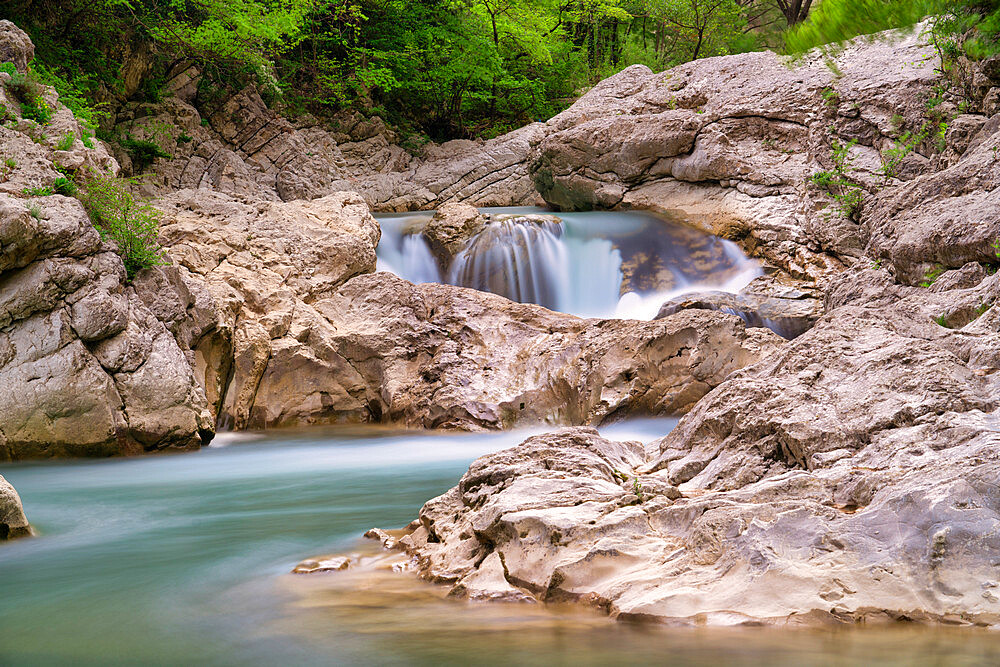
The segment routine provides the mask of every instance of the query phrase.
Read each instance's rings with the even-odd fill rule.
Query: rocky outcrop
[[[874,174],[903,128],[916,129],[925,121],[925,103],[937,78],[935,52],[917,33],[900,41],[859,40],[831,59],[818,54],[806,56],[791,67],[770,51],[699,60],[657,75],[637,64],[600,83],[569,109],[549,121],[532,174],[539,191],[548,202],[564,209],[635,208],[669,210],[712,232],[740,229],[740,241],[751,251],[795,277],[816,279],[862,255],[864,243],[857,225],[829,209],[827,196],[806,181],[812,173],[829,168],[831,137],[843,142],[857,140],[851,151],[854,175],[872,193],[878,188]],[[932,170],[935,149],[928,143],[911,156],[899,175],[907,179]],[[958,111],[948,102],[939,112]]]
[[[125,269],[112,244],[103,242],[80,202],[70,197],[44,194],[61,173],[53,168],[117,170],[117,165],[101,143],[84,146],[82,130],[69,110],[59,104],[54,90],[44,87],[44,98],[55,113],[47,126],[20,118],[0,128],[0,151],[10,159],[0,183],[0,414],[0,460],[62,456],[105,456],[174,448],[196,448],[211,438],[215,430],[204,395],[174,337],[127,282]],[[55,146],[66,135],[75,138],[71,147]],[[19,114],[18,101],[6,98],[7,108]],[[25,192],[38,188],[39,195],[26,197]],[[30,61],[30,52],[22,52],[23,58]]]
[[[337,191],[357,191],[373,209],[392,211],[434,209],[446,203],[464,201],[486,207],[540,203],[530,177],[527,160],[544,135],[540,122],[486,142],[458,140],[439,145],[427,144],[414,155],[397,145],[400,138],[377,117],[366,118],[355,112],[344,112],[331,124],[323,125],[306,115],[293,123],[269,108],[253,86],[233,95],[197,86],[199,72],[192,67],[171,73],[166,97],[159,102],[127,104],[116,117],[116,132],[122,137],[154,142],[167,156],[153,161],[145,192],[159,196],[179,189],[202,188],[242,198],[289,201],[322,197]],[[126,170],[133,168],[129,152],[119,145],[117,157]]]
[[[199,380],[215,413],[224,425],[237,428],[275,425],[271,419],[253,416],[260,384],[266,377],[265,394],[274,381],[289,384],[298,401],[305,395],[320,402],[321,395],[300,382],[293,369],[282,367],[275,356],[281,349],[295,355],[294,349],[309,349],[310,341],[322,348],[315,322],[325,322],[310,304],[328,297],[350,277],[374,270],[380,230],[361,197],[354,193],[336,193],[310,201],[246,203],[209,190],[181,190],[158,202],[165,214],[160,238],[178,267],[168,280],[137,285],[146,303],[168,321],[180,344],[189,351]],[[288,416],[282,423],[293,423],[298,416],[309,422],[327,414],[328,405],[318,403]]]
[[[0,542],[32,535],[32,530],[25,516],[20,498],[16,490],[0,475]]]
[[[421,575],[451,586],[454,594],[480,599],[572,600],[599,606],[615,617],[701,624],[866,622],[903,619],[994,626],[1000,619],[995,560],[1000,518],[996,480],[1000,472],[1000,327],[997,316],[1000,276],[968,266],[943,274],[931,289],[898,285],[885,268],[858,268],[835,279],[826,295],[826,313],[811,330],[732,376],[695,405],[671,433],[648,445],[607,441],[590,429],[569,429],[531,438],[517,447],[480,458],[452,491],[427,503],[397,545],[414,556]]]

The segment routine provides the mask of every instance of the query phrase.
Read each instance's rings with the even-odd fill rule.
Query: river
[[[616,623],[593,611],[542,606],[469,604],[444,598],[444,590],[401,573],[358,576],[335,573],[301,576],[288,573],[299,560],[316,554],[374,548],[358,537],[370,527],[399,528],[415,517],[421,503],[454,485],[474,457],[518,443],[527,433],[437,434],[367,428],[307,429],[221,437],[219,443],[196,453],[113,460],[5,464],[1,473],[18,489],[39,536],[0,545],[0,664],[145,665],[491,664],[854,665],[975,665],[1000,663],[1000,636],[983,632],[921,628],[835,631],[661,628]],[[649,440],[670,430],[674,420],[646,420],[603,429],[610,437]]]

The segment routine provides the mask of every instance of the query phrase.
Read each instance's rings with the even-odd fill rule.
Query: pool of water
[[[339,577],[341,573],[301,576],[287,574],[300,559],[317,554],[366,548],[357,537],[370,527],[400,527],[415,517],[421,503],[453,486],[474,457],[520,442],[525,433],[451,435],[368,429],[314,429],[228,439],[198,453],[122,460],[7,464],[0,471],[18,490],[39,537],[0,545],[0,664],[146,665],[451,664],[578,664],[778,665],[885,664],[972,665],[1000,663],[1000,635],[926,628],[827,632],[753,629],[668,629],[618,624],[587,610],[516,605],[476,605],[445,599],[443,590],[403,574]],[[607,435],[648,441],[670,430],[673,420],[649,420],[610,427]]]

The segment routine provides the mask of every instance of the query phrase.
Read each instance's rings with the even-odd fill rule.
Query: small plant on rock
[[[28,209],[29,213],[34,219],[39,220],[41,219],[42,212],[40,206],[36,204],[32,204]]]
[[[21,105],[21,116],[26,119],[33,120],[41,124],[47,124],[51,119],[53,110],[44,99],[42,86],[30,75],[21,73],[15,71],[3,85],[17,98]]]
[[[893,143],[893,147],[888,149],[881,155],[882,165],[878,171],[883,180],[883,185],[888,184],[892,179],[897,177],[902,160],[913,151],[924,139],[926,135],[926,129],[922,128],[917,133],[904,132]]]
[[[56,143],[56,150],[65,151],[71,150],[75,144],[76,138],[72,132],[68,132]]]
[[[77,185],[70,179],[64,176],[58,178],[54,181],[51,189],[54,193],[66,196],[75,196],[78,191]]]
[[[53,195],[53,193],[50,187],[46,186],[40,186],[42,187],[26,188],[23,191],[23,193],[28,196],[32,196],[36,197]]]
[[[932,286],[937,279],[945,272],[945,268],[942,264],[937,264],[927,271],[924,276],[924,280],[919,285],[926,288]]]
[[[0,166],[0,182],[6,182],[17,166],[17,162],[12,158],[6,158]]]
[[[130,135],[120,142],[132,159],[134,173],[142,173],[158,158],[172,158],[172,155],[163,150],[158,144],[148,140],[136,139]]]
[[[632,488],[634,494],[637,498],[639,503],[641,503],[645,501],[644,489],[642,485],[639,481],[637,477],[633,477]]]
[[[855,144],[857,140],[852,140],[846,143],[840,143],[834,138],[831,142],[831,159],[834,165],[831,170],[818,172],[810,176],[810,181],[822,188],[837,202],[837,210],[847,218],[856,221],[860,213],[863,199],[863,189],[851,180],[848,175],[851,168],[852,159],[850,155],[850,150]]]
[[[136,198],[129,189],[130,181],[108,176],[91,176],[85,184],[85,191],[81,199],[93,223],[103,238],[114,241],[130,281],[141,269],[166,264],[158,239],[160,212],[147,201]]]

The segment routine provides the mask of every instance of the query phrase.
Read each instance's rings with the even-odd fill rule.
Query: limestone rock
[[[468,204],[460,203],[447,203],[438,209],[422,231],[430,249],[442,270],[447,270],[453,258],[469,240],[483,229],[486,223],[486,217],[481,214],[478,209]]]
[[[537,601],[575,601],[599,606],[615,617],[701,624],[866,622],[895,620],[994,625],[1000,620],[1000,597],[993,594],[1000,515],[995,481],[1000,471],[1000,336],[995,302],[1000,294],[1000,274],[978,275],[965,268],[945,277],[939,290],[896,285],[885,268],[867,268],[841,274],[828,289],[825,315],[807,332],[731,376],[696,404],[671,433],[649,444],[611,442],[585,427],[555,431],[475,461],[456,487],[426,504],[398,546],[417,559],[421,576],[450,585],[457,596],[491,596],[504,584]],[[480,573],[489,556],[503,564],[501,581],[492,565]]]
[[[669,316],[684,309],[696,309],[717,310],[737,315],[750,327],[766,327],[789,339],[794,338],[808,330],[820,315],[821,307],[819,299],[795,299],[779,297],[770,297],[756,294],[748,290],[739,294],[712,291],[687,294],[663,303],[655,319]]]
[[[473,429],[508,427],[523,424],[601,423],[631,414],[680,414],[733,371],[767,354],[781,339],[766,330],[745,331],[739,318],[718,313],[688,312],[657,322],[583,320],[477,291],[437,284],[414,285],[386,273],[354,277],[330,297],[297,309],[288,336],[271,342],[271,357],[258,383],[249,420],[250,426],[274,426],[315,421],[392,422],[413,426]]]
[[[0,475],[0,541],[33,535],[32,530],[25,516],[20,498],[16,490]]]
[[[12,62],[19,72],[25,73],[34,57],[34,46],[26,33],[9,20],[1,20],[0,25],[0,62]]]
[[[54,161],[70,167],[117,171],[118,166],[99,142],[88,148],[79,141],[82,129],[70,111],[59,104],[52,88],[43,93],[56,113],[46,129],[50,138],[33,142],[24,123],[0,127],[0,149],[17,163],[0,187],[0,411],[5,415],[0,428],[0,460],[65,456],[110,456],[171,448],[192,449],[211,439],[214,428],[205,398],[180,347],[163,322],[151,313],[126,280],[124,267],[111,244],[104,244],[78,200],[58,195],[24,198],[23,189],[48,185],[60,174],[52,168]],[[55,150],[54,143],[67,133],[77,137],[71,150]]]

